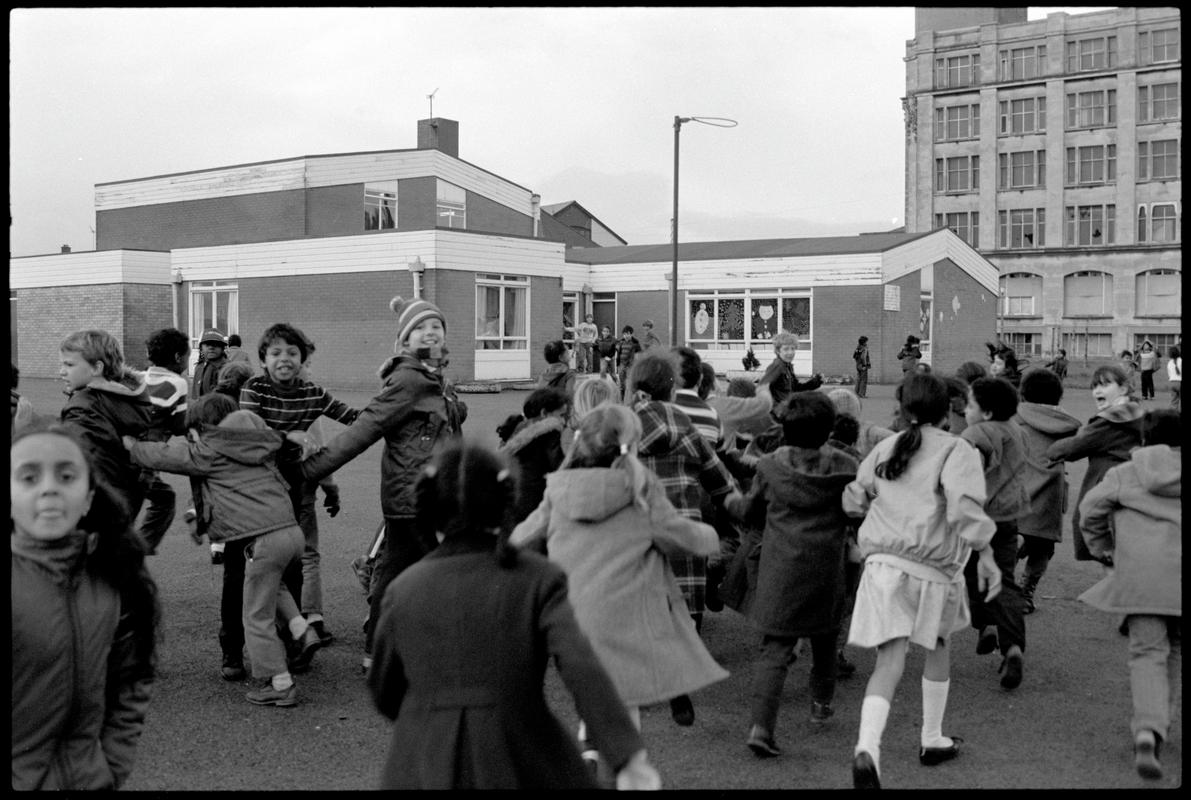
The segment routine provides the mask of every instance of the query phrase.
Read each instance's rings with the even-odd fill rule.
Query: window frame
[[[1063,318],[1089,318],[1112,317],[1113,283],[1113,274],[1098,270],[1081,270],[1064,275],[1063,296]],[[1095,313],[1073,313],[1070,309],[1070,296],[1069,287],[1071,279],[1098,276],[1100,280],[1100,310]]]
[[[1021,136],[1045,132],[1046,102],[1045,96],[1014,98],[999,101],[998,110],[998,136]],[[1028,102],[1030,106],[1028,112],[1024,107]],[[1026,127],[1027,119],[1030,123],[1030,127]],[[1014,109],[1020,104],[1022,108]]]
[[[1085,130],[1117,126],[1117,89],[1100,89],[1083,92],[1073,92],[1065,94],[1066,100],[1065,118],[1067,130]]]
[[[961,88],[979,85],[980,53],[966,53],[962,54],[939,56],[935,58],[935,89]],[[965,75],[968,80],[961,80]]]
[[[484,273],[475,275],[475,350],[528,350],[531,331],[531,317],[529,310],[531,299],[531,289],[529,276]],[[481,289],[488,290],[498,288],[498,304],[497,315],[494,319],[498,333],[494,335],[481,332],[482,320],[488,320],[487,315],[481,316]],[[504,334],[508,327],[506,308],[507,297],[509,292],[523,292],[520,313],[524,330],[523,334]]]
[[[1002,316],[1016,318],[1042,316],[1037,309],[1041,302],[1043,278],[1039,274],[1023,272],[1013,272],[1001,277],[999,283]],[[1029,293],[1022,293],[1022,288],[1029,288]],[[1017,310],[1014,310],[1014,301],[1017,301]],[[1029,301],[1027,309],[1026,305],[1025,300]]]
[[[452,183],[439,178],[436,181],[436,227],[465,230],[467,229],[467,209],[466,190]],[[456,190],[463,196],[462,201],[444,198],[444,188]],[[444,216],[448,222],[443,223]],[[455,220],[459,220],[458,225]]]
[[[1106,184],[1116,182],[1117,149],[1115,144],[1105,144],[1103,145],[1091,145],[1066,148],[1065,186],[1069,187]],[[1091,173],[1087,178],[1084,173]]]
[[[1035,44],[1016,48],[1012,47],[1001,49],[998,54],[999,58],[999,81],[1033,80],[1044,76],[1047,52],[1046,44]]]
[[[935,141],[960,141],[980,138],[980,103],[965,103],[960,105],[941,106],[936,109],[935,134]],[[960,112],[964,112],[965,116],[960,120]]]
[[[1134,303],[1134,316],[1150,318],[1163,317],[1181,317],[1181,270],[1161,267],[1139,271],[1135,276],[1134,285],[1135,292]],[[1167,278],[1173,275],[1174,291],[1161,295],[1155,294],[1143,289],[1143,284],[1148,284],[1152,277],[1160,277]],[[1143,305],[1143,299],[1148,298],[1166,297],[1169,296],[1175,298],[1175,307],[1170,309],[1162,308],[1150,308],[1149,304]]]
[[[1100,247],[1115,244],[1115,205],[1111,204],[1064,206],[1064,246]],[[1087,212],[1086,223],[1082,216],[1085,211]],[[1083,235],[1086,227],[1087,237]],[[1100,241],[1092,241],[1099,237]],[[1098,237],[1096,231],[1100,232]]]
[[[775,332],[786,331],[785,312],[785,300],[806,300],[806,333],[791,331],[798,336],[798,350],[813,349],[814,304],[813,293],[810,289],[763,288],[739,290],[709,290],[689,291],[685,293],[685,322],[687,346],[697,350],[725,349],[743,351],[749,347],[770,346],[771,338],[758,338],[753,329],[753,312],[755,303],[773,299],[775,310]],[[721,336],[721,302],[741,301],[741,338],[730,338]],[[711,312],[709,326],[712,336],[706,337],[695,332],[692,323],[698,303],[707,303]]]
[[[1181,116],[1181,80],[1170,81],[1137,86],[1138,106],[1138,123],[1154,123],[1179,120]],[[1162,98],[1157,97],[1158,91],[1162,90]]]
[[[1045,207],[1037,208],[1011,209],[1002,209],[998,211],[998,247],[1005,249],[1038,249],[1045,248]]]
[[[979,155],[960,155],[935,158],[935,194],[961,194],[979,191]],[[958,183],[961,175],[967,184],[962,187],[957,187],[952,185],[953,180]]]
[[[1179,147],[1180,143],[1178,139],[1156,139],[1137,142],[1138,161],[1137,166],[1137,182],[1144,182],[1156,181],[1160,182],[1176,180],[1180,179]],[[1162,175],[1156,174],[1155,165],[1159,163],[1159,158],[1164,168]],[[1155,153],[1154,145],[1161,145],[1164,152],[1160,154]]]
[[[1045,174],[1046,170],[1045,149],[1037,150],[1013,151],[998,154],[998,190],[1019,190],[1039,188],[1045,188]],[[1034,183],[1015,183],[1019,176],[1023,176],[1027,171],[1032,172]],[[1032,161],[1028,164],[1024,163],[1027,157]],[[1023,163],[1014,163],[1019,161]]]
[[[1139,61],[1148,64],[1168,63],[1181,60],[1180,27],[1176,25],[1175,27],[1150,29],[1138,33],[1138,43]],[[1161,44],[1156,41],[1159,34],[1163,34],[1163,40]],[[1159,47],[1163,48],[1161,57],[1156,57]],[[1168,33],[1174,35],[1171,42],[1167,37]],[[1173,46],[1174,50],[1173,55],[1169,50]]]
[[[945,228],[950,230],[974,248],[978,247],[979,235],[979,211],[965,211],[961,212],[936,212],[935,217],[935,229]]]
[[[1067,40],[1065,51],[1066,72],[1071,73],[1116,69],[1118,61],[1117,37],[1113,35],[1107,35]]]
[[[398,222],[398,187],[396,182],[364,184],[364,232],[391,230],[396,230]],[[383,211],[387,208],[390,212],[390,218],[387,225]],[[370,224],[370,220],[375,220],[375,224]],[[375,208],[375,215],[370,211]]]

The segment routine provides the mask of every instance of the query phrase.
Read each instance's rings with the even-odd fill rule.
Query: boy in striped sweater
[[[300,330],[286,323],[278,323],[265,330],[258,345],[258,355],[265,374],[250,378],[240,390],[240,408],[257,414],[272,428],[286,435],[287,441],[278,459],[278,465],[289,486],[295,513],[305,538],[300,575],[290,574],[287,583],[298,598],[303,614],[326,646],[334,639],[324,624],[319,562],[317,518],[315,514],[315,491],[318,483],[304,480],[300,466],[301,448],[292,434],[304,434],[320,416],[325,416],[347,425],[353,424],[360,412],[333,398],[323,387],[303,378],[302,370],[309,354],[310,342]]]

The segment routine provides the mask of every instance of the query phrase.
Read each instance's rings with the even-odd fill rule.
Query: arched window
[[[1005,275],[1000,279],[1002,303],[1002,312],[1004,316],[1036,316],[1041,314],[1042,302],[1042,276],[1030,273],[1019,272]]]
[[[1113,279],[1111,274],[1095,271],[1081,271],[1064,276],[1064,317],[1110,316],[1112,312],[1111,302],[1113,287]]]
[[[1138,207],[1137,230],[1137,243],[1147,243],[1158,244],[1171,243],[1179,241],[1179,228],[1178,209],[1175,203],[1155,203],[1148,206],[1142,205]]]
[[[1135,316],[1181,316],[1181,272],[1170,269],[1156,269],[1143,272],[1137,274],[1135,288]]]

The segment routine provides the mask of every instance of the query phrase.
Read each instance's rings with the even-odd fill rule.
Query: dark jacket
[[[904,373],[914,370],[922,357],[920,348],[916,345],[911,345],[907,344],[902,346],[897,355],[897,359],[901,362],[901,367]]]
[[[149,666],[137,660],[132,634],[120,626],[121,609],[119,591],[84,568],[86,559],[94,544],[94,538],[80,531],[53,542],[38,541],[14,531],[10,537],[11,554],[12,644],[11,678],[12,694],[12,789],[17,790],[81,790],[118,789],[128,777],[144,722],[152,680]]]
[[[1030,501],[1024,480],[1027,463],[1025,445],[1020,427],[1008,420],[1002,421],[986,420],[966,427],[960,437],[974,446],[981,454],[987,494],[985,511],[994,522],[1016,520],[1030,511]]]
[[[748,612],[749,620],[762,634],[799,637],[828,633],[840,627],[845,591],[844,572],[849,521],[842,508],[843,489],[856,477],[858,461],[840,450],[826,446],[817,450],[785,446],[760,459],[749,495],[733,509],[752,527],[763,527],[755,594]]]
[[[195,399],[214,390],[218,380],[218,374],[222,367],[229,362],[225,347],[223,353],[217,358],[208,360],[200,356],[195,366],[191,380],[190,393],[190,398]]]
[[[1021,430],[1025,447],[1026,463],[1023,478],[1030,501],[1030,511],[1018,519],[1019,533],[1057,541],[1062,539],[1062,517],[1068,507],[1068,495],[1064,464],[1060,462],[1052,462],[1046,458],[1046,450],[1056,441],[1074,435],[1080,426],[1079,421],[1057,406],[1024,402],[1018,404],[1017,412],[1012,420]]]
[[[394,722],[381,780],[381,789],[550,789],[595,788],[574,744],[574,736],[553,714],[542,692],[547,661],[552,659],[597,750],[618,771],[643,744],[611,680],[577,623],[567,596],[567,580],[563,570],[535,553],[521,552],[514,567],[498,566],[492,551],[468,542],[449,539],[394,579],[386,589],[378,622],[367,681],[378,710]]]
[[[402,352],[386,361],[379,372],[383,383],[380,392],[359,415],[354,423],[326,444],[325,448],[302,463],[302,471],[308,481],[320,480],[363,452],[383,437],[386,444],[382,455],[380,493],[383,516],[388,517],[409,517],[415,514],[414,486],[424,466],[430,461],[436,446],[446,438],[459,436],[467,410],[441,372],[428,369],[412,353]]]
[[[562,447],[561,438],[564,426],[562,420],[556,416],[549,416],[541,419],[524,422],[501,448],[514,459],[519,468],[517,499],[513,516],[515,523],[525,519],[541,502],[546,485],[546,475],[558,469],[565,455]]]
[[[202,511],[202,528],[213,542],[250,538],[297,524],[289,497],[287,485],[275,462],[284,438],[253,412],[238,409],[230,414],[216,426],[204,426],[197,442],[176,438],[168,442],[137,442],[132,448],[132,459],[143,466],[168,472],[201,478],[201,501],[196,507]]]
[[[619,340],[615,336],[599,337],[595,342],[595,347],[601,358],[615,358],[616,354],[616,345]]]
[[[758,382],[758,386],[769,384],[775,410],[792,393],[816,389],[823,383],[819,376],[813,376],[804,382],[799,381],[795,375],[792,363],[786,361],[776,356]]]
[[[96,472],[123,497],[129,501],[134,516],[142,501],[144,492],[143,480],[149,475],[132,462],[122,440],[125,435],[140,439],[156,426],[157,414],[146,385],[138,373],[129,372],[120,382],[99,378],[71,394],[61,412],[62,422],[80,434],[87,447]]]
[[[626,369],[630,368],[637,353],[643,352],[639,340],[634,337],[630,337],[627,341],[622,338],[617,339],[615,349],[617,366],[622,367]]]
[[[570,397],[573,393],[577,374],[564,363],[555,362],[547,366],[540,375],[538,381],[539,388],[549,388],[558,389],[566,393]]]

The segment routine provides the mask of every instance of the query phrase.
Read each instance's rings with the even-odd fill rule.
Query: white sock
[[[921,743],[922,747],[949,747],[952,743],[951,739],[943,736],[941,732],[942,722],[946,707],[950,681],[935,681],[922,677],[922,718]]]
[[[879,695],[866,695],[862,703],[860,721],[860,728],[855,753],[864,751],[870,754],[879,775],[880,743],[887,720],[890,708],[890,702]]]
[[[308,623],[313,623],[324,619],[322,613],[313,612],[305,615],[305,617]]]
[[[292,618],[288,622],[288,627],[292,637],[296,641],[301,639],[308,628],[308,624],[305,618],[300,615]]]
[[[284,691],[293,686],[294,682],[289,672],[287,671],[274,676],[271,679],[273,689],[277,691]]]

